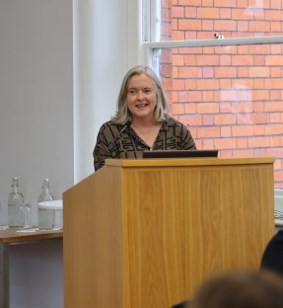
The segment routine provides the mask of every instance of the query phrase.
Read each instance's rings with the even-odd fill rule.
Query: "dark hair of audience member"
[[[210,279],[203,284],[197,292],[188,307],[191,308],[283,308],[283,279],[274,273],[266,271],[262,271],[260,272],[238,272],[226,273]]]

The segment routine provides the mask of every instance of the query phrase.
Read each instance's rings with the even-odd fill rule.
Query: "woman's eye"
[[[150,89],[145,89],[144,92],[145,94],[149,94],[153,91]]]
[[[133,89],[131,89],[131,91],[130,89],[128,93],[131,95],[136,95],[137,91]]]

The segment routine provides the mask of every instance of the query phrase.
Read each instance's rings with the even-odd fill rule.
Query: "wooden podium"
[[[148,159],[108,160],[104,167],[64,193],[64,299],[66,308],[115,308],[168,308],[179,302],[189,298],[204,279],[213,274],[232,269],[258,269],[263,250],[274,233],[274,207],[273,158],[227,159]]]

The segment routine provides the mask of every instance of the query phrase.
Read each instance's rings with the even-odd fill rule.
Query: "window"
[[[276,188],[283,188],[283,72],[282,68],[283,58],[283,22],[283,1],[271,0],[240,1],[232,0],[164,0],[144,0],[143,5],[145,14],[144,45],[148,52],[148,64],[152,65],[160,76],[167,94],[172,115],[188,126],[199,149],[220,149],[220,157],[247,157],[272,156],[276,157],[274,179]]]

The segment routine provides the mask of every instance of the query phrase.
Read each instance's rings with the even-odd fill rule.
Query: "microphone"
[[[119,132],[114,138],[108,146],[108,149],[111,149],[112,145],[113,147],[116,141],[127,128],[129,127],[130,123],[131,122],[127,122],[122,128]]]

